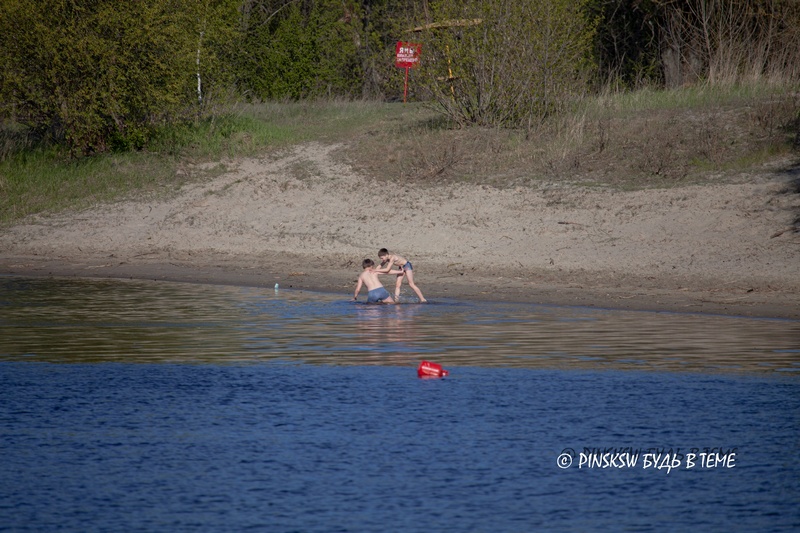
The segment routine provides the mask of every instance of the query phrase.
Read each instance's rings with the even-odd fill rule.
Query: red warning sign
[[[396,46],[396,60],[395,65],[399,68],[413,68],[419,66],[422,45],[419,43],[415,43],[399,41]]]

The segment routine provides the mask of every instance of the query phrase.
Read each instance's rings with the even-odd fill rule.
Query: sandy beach
[[[495,188],[471,184],[423,185],[378,180],[355,172],[341,155],[339,144],[307,143],[268,157],[223,162],[226,170],[212,179],[192,183],[167,198],[130,200],[71,213],[33,217],[0,232],[0,274],[27,276],[117,277],[247,285],[331,292],[350,299],[363,257],[377,258],[377,249],[385,247],[413,261],[416,280],[428,300],[449,299],[516,301],[545,304],[800,319],[800,169],[787,162],[723,184],[677,186],[667,189],[623,191],[546,182],[538,187]],[[404,284],[403,298],[413,300],[413,292]],[[391,287],[394,280],[386,276],[384,284]]]

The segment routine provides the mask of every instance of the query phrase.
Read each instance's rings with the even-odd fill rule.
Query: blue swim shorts
[[[404,271],[407,270],[414,270],[410,261],[407,261],[403,266],[402,268]]]
[[[367,303],[381,303],[385,299],[390,298],[389,292],[385,288],[381,287],[369,291],[368,296]]]

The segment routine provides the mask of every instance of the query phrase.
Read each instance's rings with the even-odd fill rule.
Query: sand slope
[[[338,156],[340,146],[308,143],[269,158],[227,161],[228,172],[212,180],[187,186],[174,199],[129,201],[72,214],[33,218],[0,234],[0,273],[128,276],[207,280],[269,285],[277,281],[297,287],[350,293],[362,259],[386,247],[412,259],[426,297],[458,296],[642,308],[658,308],[800,317],[800,235],[795,229],[800,213],[797,172],[775,171],[748,178],[747,183],[624,192],[551,184],[535,188],[499,189],[469,184],[419,187],[411,183],[386,183],[356,174]]]

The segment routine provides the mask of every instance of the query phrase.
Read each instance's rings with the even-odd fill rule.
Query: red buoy
[[[439,364],[427,361],[422,361],[417,369],[418,377],[423,378],[437,378],[444,377],[449,375],[448,371],[442,368]]]

